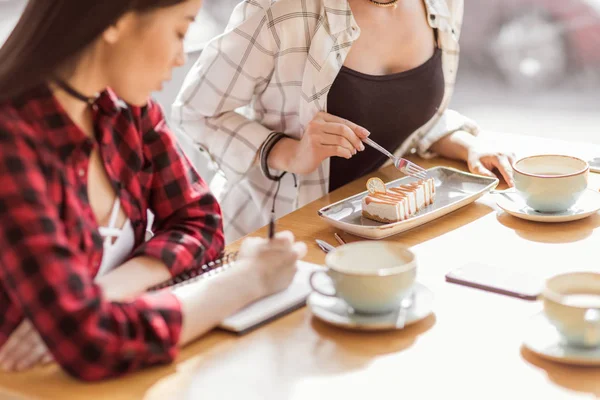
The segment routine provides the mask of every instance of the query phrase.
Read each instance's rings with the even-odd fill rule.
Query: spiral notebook
[[[303,261],[298,261],[296,274],[291,284],[284,290],[256,301],[223,320],[219,327],[225,330],[240,334],[244,334],[278,318],[304,306],[307,298],[311,291],[309,280],[310,273],[323,267]],[[157,290],[169,287],[173,288],[203,279],[208,279],[231,268],[235,268],[235,261],[238,253],[230,253],[219,259],[193,270],[185,272],[149,290]]]

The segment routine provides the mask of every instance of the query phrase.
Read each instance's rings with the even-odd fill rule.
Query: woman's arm
[[[83,380],[95,380],[118,375],[146,365],[168,362],[175,356],[180,333],[182,316],[179,302],[173,294],[166,292],[145,294],[127,302],[115,303],[108,301],[99,286],[93,281],[88,269],[87,260],[68,238],[56,206],[47,196],[57,183],[48,178],[52,174],[43,168],[32,140],[27,140],[0,129],[0,249],[0,283],[10,300],[32,324],[39,333],[56,361],[70,374]]]
[[[123,264],[104,275],[97,277],[95,281],[102,289],[106,297],[111,300],[116,301],[123,300],[146,292],[149,288],[166,281],[170,279],[171,275],[165,263],[156,258],[145,256],[139,256],[129,260]]]
[[[305,254],[306,246],[295,242],[291,233],[283,233],[271,240],[252,238],[243,243],[238,267],[212,279],[189,284],[172,292],[166,290],[140,295],[121,302],[111,302],[89,273],[86,258],[69,242],[55,205],[48,200],[49,181],[30,142],[16,138],[11,134],[0,131],[0,200],[3,206],[0,210],[0,249],[0,282],[10,299],[39,334],[55,360],[72,376],[86,380],[96,380],[120,375],[143,366],[171,361],[175,355],[177,343],[186,343],[210,329],[227,316],[252,301],[287,287],[294,276],[296,261]]]
[[[263,297],[280,291],[287,287],[292,281],[296,272],[296,261],[304,257],[307,252],[305,243],[295,242],[292,232],[287,231],[278,233],[272,240],[254,237],[248,238],[242,243],[239,254],[239,260],[233,268],[206,281],[184,286],[173,291],[181,303],[184,316],[180,344],[185,344],[217,325],[227,316],[231,315],[242,306]],[[203,318],[196,318],[200,314]]]
[[[176,144],[175,137],[166,124],[160,107],[152,101],[144,108],[133,108],[134,118],[138,119],[142,132],[144,160],[152,170],[151,186],[143,192],[154,215],[154,236],[136,249],[133,254],[133,258],[148,257],[160,260],[168,269],[172,277],[186,270],[202,265],[219,257],[224,249],[224,239],[220,206],[202,179]]]
[[[249,238],[244,241],[239,259],[234,268],[209,280],[192,282],[174,291],[183,308],[183,326],[179,344],[183,345],[213,328],[225,318],[244,306],[262,297],[282,289],[290,283],[295,272],[295,261],[305,255],[306,247],[300,243],[293,243],[293,235],[289,232],[283,232],[276,235],[275,239],[268,241],[258,238]],[[51,361],[52,357],[42,339],[29,320],[23,320],[0,350],[0,365],[4,371],[21,370],[30,368],[40,362],[44,363]],[[137,291],[122,282],[103,281],[99,284],[110,285],[103,288],[105,296],[112,301],[121,301],[134,296]],[[125,282],[135,284],[132,275]],[[162,273],[167,270],[163,266]]]
[[[499,149],[489,148],[480,138],[463,131],[457,131],[442,138],[436,142],[431,147],[431,151],[447,158],[460,160],[466,162],[471,172],[482,175],[492,177],[496,177],[492,171],[497,170],[505,181],[510,187],[514,186],[512,165],[515,160],[514,154],[497,150]]]
[[[262,7],[269,7],[269,1],[240,2],[231,16],[231,28],[208,44],[186,78],[183,86],[172,107],[172,120],[177,128],[208,152],[230,182],[235,182],[240,178],[253,166],[259,149],[272,131],[268,128],[236,112],[237,108],[245,106],[250,103],[257,90],[267,84],[274,69],[278,48],[273,36],[274,27],[269,26],[267,14]]]
[[[473,146],[477,142],[477,138],[471,134],[464,131],[457,131],[441,138],[431,146],[430,151],[446,158],[467,161],[469,148]]]

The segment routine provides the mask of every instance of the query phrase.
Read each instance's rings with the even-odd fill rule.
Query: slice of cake
[[[387,223],[392,223],[408,219],[424,207],[428,206],[434,202],[435,194],[435,188],[434,179],[431,178],[393,188],[386,189],[382,181],[377,178],[371,178],[367,184],[369,193],[362,201],[362,215],[367,218],[380,222]]]

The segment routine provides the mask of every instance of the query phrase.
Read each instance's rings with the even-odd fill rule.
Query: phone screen
[[[459,284],[487,291],[528,300],[536,300],[541,292],[543,284],[543,279],[526,273],[516,272],[511,269],[477,263],[469,264],[450,272],[445,276],[448,282]]]

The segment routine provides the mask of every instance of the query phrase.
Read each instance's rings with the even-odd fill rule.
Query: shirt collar
[[[352,29],[357,30],[358,27],[353,16],[347,0],[323,0],[323,4],[326,18],[329,26],[330,33],[334,35],[346,30]]]
[[[96,101],[95,104],[100,111],[105,115],[112,117],[116,116],[120,112],[122,108],[127,108],[126,104],[120,99],[116,95],[112,90],[107,88],[106,90],[102,92]]]

